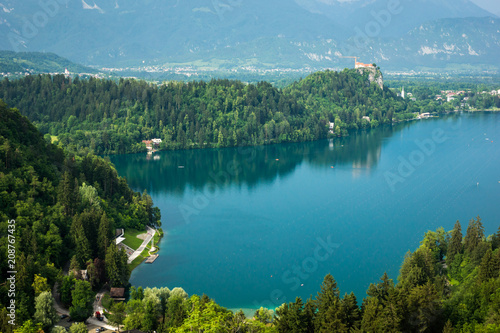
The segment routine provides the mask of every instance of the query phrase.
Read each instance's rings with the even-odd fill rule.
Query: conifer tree
[[[321,290],[316,297],[316,303],[317,311],[315,319],[315,332],[337,332],[344,331],[346,327],[341,319],[341,303],[339,295],[339,290],[335,280],[331,274],[327,274],[321,286]]]
[[[64,207],[64,211],[67,216],[72,216],[76,211],[76,207],[78,200],[79,193],[78,182],[76,179],[72,179],[70,172],[66,171],[63,176],[59,184],[58,193],[58,200]],[[74,187],[76,183],[76,188]]]
[[[493,235],[491,241],[492,249],[493,251],[498,248],[500,247],[500,228],[499,226],[497,233]]]
[[[447,260],[446,260],[449,266],[453,261],[455,256],[463,251],[462,238],[463,238],[461,230],[461,225],[459,221],[457,220],[452,231],[447,253]]]
[[[341,302],[341,318],[342,322],[346,325],[346,330],[350,330],[358,327],[361,316],[359,308],[357,304],[357,300],[355,295],[352,291],[349,295],[347,292]]]
[[[74,218],[71,228],[71,234],[76,250],[76,256],[78,263],[80,267],[84,267],[84,264],[91,258],[92,252],[89,241],[86,236],[82,219],[82,215],[81,215]]]
[[[475,219],[471,219],[468,226],[464,241],[464,246],[465,252],[472,253],[478,246],[484,237],[484,227],[479,216]]]
[[[100,222],[99,226],[97,243],[98,249],[98,257],[102,259],[106,258],[105,257],[107,247],[109,246],[110,240],[111,227],[109,219],[107,218],[106,213],[103,213]]]
[[[367,295],[371,297],[375,297],[379,299],[380,301],[384,301],[387,300],[389,294],[394,288],[394,284],[393,280],[389,278],[386,272],[385,271],[383,275],[380,279],[382,281],[376,284],[370,284],[370,285],[367,291]]]
[[[479,265],[478,280],[480,282],[484,282],[489,280],[493,278],[497,278],[500,273],[500,251],[497,251],[495,255],[493,253],[491,249],[488,249],[482,258],[480,266]]]

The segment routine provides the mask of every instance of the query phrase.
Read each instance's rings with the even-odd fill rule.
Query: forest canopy
[[[80,156],[68,153],[43,139],[43,135],[17,110],[9,108],[0,99],[0,265],[2,281],[6,281],[13,264],[17,270],[16,279],[16,320],[20,324],[35,317],[37,298],[43,294],[41,302],[52,299],[52,287],[56,282],[67,287],[60,293],[64,303],[72,307],[79,302],[78,293],[71,295],[75,288],[87,295],[107,282],[113,286],[128,286],[129,270],[125,253],[117,249],[114,242],[115,228],[126,228],[145,229],[146,224],[155,227],[161,226],[159,209],[155,207],[148,193],[137,193],[131,190],[124,179],[119,177],[114,167],[106,160],[91,154]],[[73,270],[88,269],[89,281],[76,282],[70,279],[65,285],[61,268],[71,260]],[[0,310],[2,319],[7,318],[4,305],[9,304],[8,284],[4,283],[0,287]],[[0,327],[1,332],[12,331],[12,324]],[[7,259],[13,253],[13,262]],[[15,251],[11,250],[14,239]]]
[[[86,79],[46,75],[30,76],[17,80],[4,79],[0,84],[0,96],[10,105],[15,106],[35,124],[41,132],[51,138],[57,139],[60,145],[75,152],[85,148],[96,154],[109,154],[145,151],[146,147],[141,141],[161,137],[163,149],[175,149],[220,147],[317,140],[331,136],[346,135],[349,129],[367,128],[413,117],[418,110],[386,87],[381,88],[369,79],[369,74],[346,69],[341,72],[328,71],[315,73],[283,89],[279,89],[268,83],[248,84],[239,81],[219,80],[192,82],[170,82],[159,85],[128,79],[116,81],[90,78]],[[330,129],[331,121],[335,126]]]

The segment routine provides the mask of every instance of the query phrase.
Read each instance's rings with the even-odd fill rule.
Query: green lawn
[[[136,236],[144,232],[141,232],[133,229],[125,230],[125,235],[124,235],[126,239],[123,243],[135,249],[136,249],[142,244],[142,240],[138,239]],[[146,247],[142,252],[137,258],[133,260],[129,267],[131,271],[141,264],[144,260],[148,258],[151,244],[151,242],[149,242]],[[154,238],[154,244],[156,248],[155,254],[159,251],[157,245],[161,238],[159,235],[159,232],[156,232]],[[127,240],[134,239],[139,241],[137,247],[133,247],[127,243]]]
[[[145,231],[140,231],[133,229],[126,229],[124,235],[125,240],[123,241],[123,245],[124,244],[135,250],[139,248],[143,241],[143,240],[136,237],[139,235],[145,233]]]

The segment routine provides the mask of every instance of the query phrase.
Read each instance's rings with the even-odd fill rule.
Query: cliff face
[[[371,83],[375,82],[382,90],[383,88],[383,77],[382,72],[378,69],[374,67],[367,67],[363,68],[359,68],[357,69],[359,73],[363,75],[366,71],[368,74],[368,78]]]

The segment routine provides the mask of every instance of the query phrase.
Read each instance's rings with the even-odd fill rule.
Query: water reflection
[[[381,156],[383,141],[410,124],[406,123],[392,126],[385,126],[372,130],[354,132],[348,137],[312,142],[296,143],[264,146],[215,149],[171,151],[161,152],[154,156],[143,154],[112,156],[111,160],[116,166],[120,175],[127,178],[131,187],[135,189],[147,188],[150,193],[154,194],[158,192],[182,195],[187,187],[200,191],[208,187],[212,189],[224,187],[231,185],[245,186],[251,189],[259,184],[272,182],[278,177],[283,178],[290,174],[303,163],[307,163],[316,168],[352,168],[353,177],[357,177],[364,172],[369,172],[372,167],[376,166]]]

